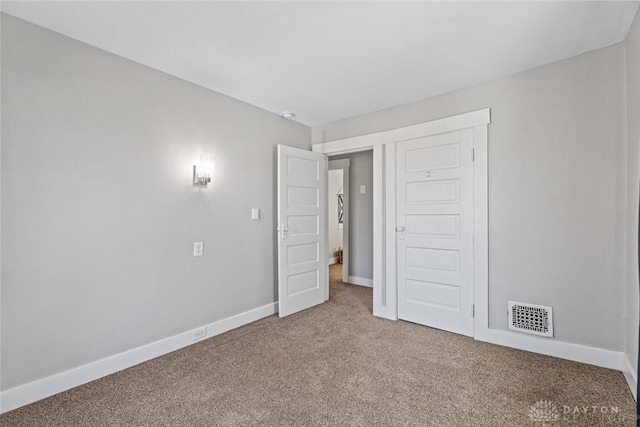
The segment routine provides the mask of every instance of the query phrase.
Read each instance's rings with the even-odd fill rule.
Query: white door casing
[[[474,210],[474,299],[475,303],[474,338],[486,340],[489,332],[488,297],[488,126],[491,122],[491,112],[489,108],[478,110],[408,126],[316,144],[312,146],[313,151],[330,155],[337,155],[361,151],[373,148],[374,156],[373,172],[374,176],[374,249],[373,312],[375,316],[394,320],[398,319],[397,287],[396,224],[396,141],[403,141],[424,136],[441,134],[464,129],[473,129],[475,158],[473,174]]]
[[[327,284],[326,223],[326,203],[327,163],[325,155],[278,144],[278,181],[277,185],[278,221],[278,272],[279,316],[283,317],[324,302]]]
[[[465,129],[447,133],[416,138],[396,143],[396,219],[398,298],[398,318],[413,322],[473,337],[473,160],[473,129]]]

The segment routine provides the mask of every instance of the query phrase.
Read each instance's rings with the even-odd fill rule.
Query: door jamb
[[[474,336],[483,335],[488,329],[488,166],[487,159],[488,125],[490,121],[490,108],[484,109],[396,129],[342,139],[313,145],[311,150],[329,155],[343,154],[373,149],[373,200],[374,234],[373,311],[374,316],[397,320],[397,282],[396,270],[395,213],[395,146],[398,141],[470,128],[473,128],[474,138],[474,301],[475,308],[474,327]]]

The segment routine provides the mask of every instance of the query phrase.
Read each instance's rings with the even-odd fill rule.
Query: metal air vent
[[[511,330],[548,337],[553,337],[553,330],[552,307],[512,301],[508,301],[508,305],[509,329]]]

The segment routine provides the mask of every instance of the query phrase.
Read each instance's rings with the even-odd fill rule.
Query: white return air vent
[[[512,301],[508,301],[509,329],[521,332],[548,337],[553,337],[553,324],[552,307]]]

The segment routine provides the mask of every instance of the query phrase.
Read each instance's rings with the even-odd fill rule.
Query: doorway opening
[[[327,216],[328,228],[327,232],[328,244],[327,243],[329,265],[335,265],[331,270],[335,272],[337,268],[345,272],[345,275],[340,274],[340,280],[348,282],[348,264],[349,254],[347,249],[349,240],[349,233],[348,220],[345,216],[345,205],[348,207],[349,186],[348,179],[348,169],[349,171],[348,159],[345,161],[329,161],[328,182],[327,189],[328,193],[327,208]],[[345,233],[345,219],[347,219],[347,228]],[[345,177],[347,182],[345,190]],[[346,264],[347,268],[343,268]]]
[[[367,150],[358,152],[329,157],[328,168],[327,238],[328,242],[329,276],[333,280],[340,278],[343,283],[373,288],[373,150]]]

